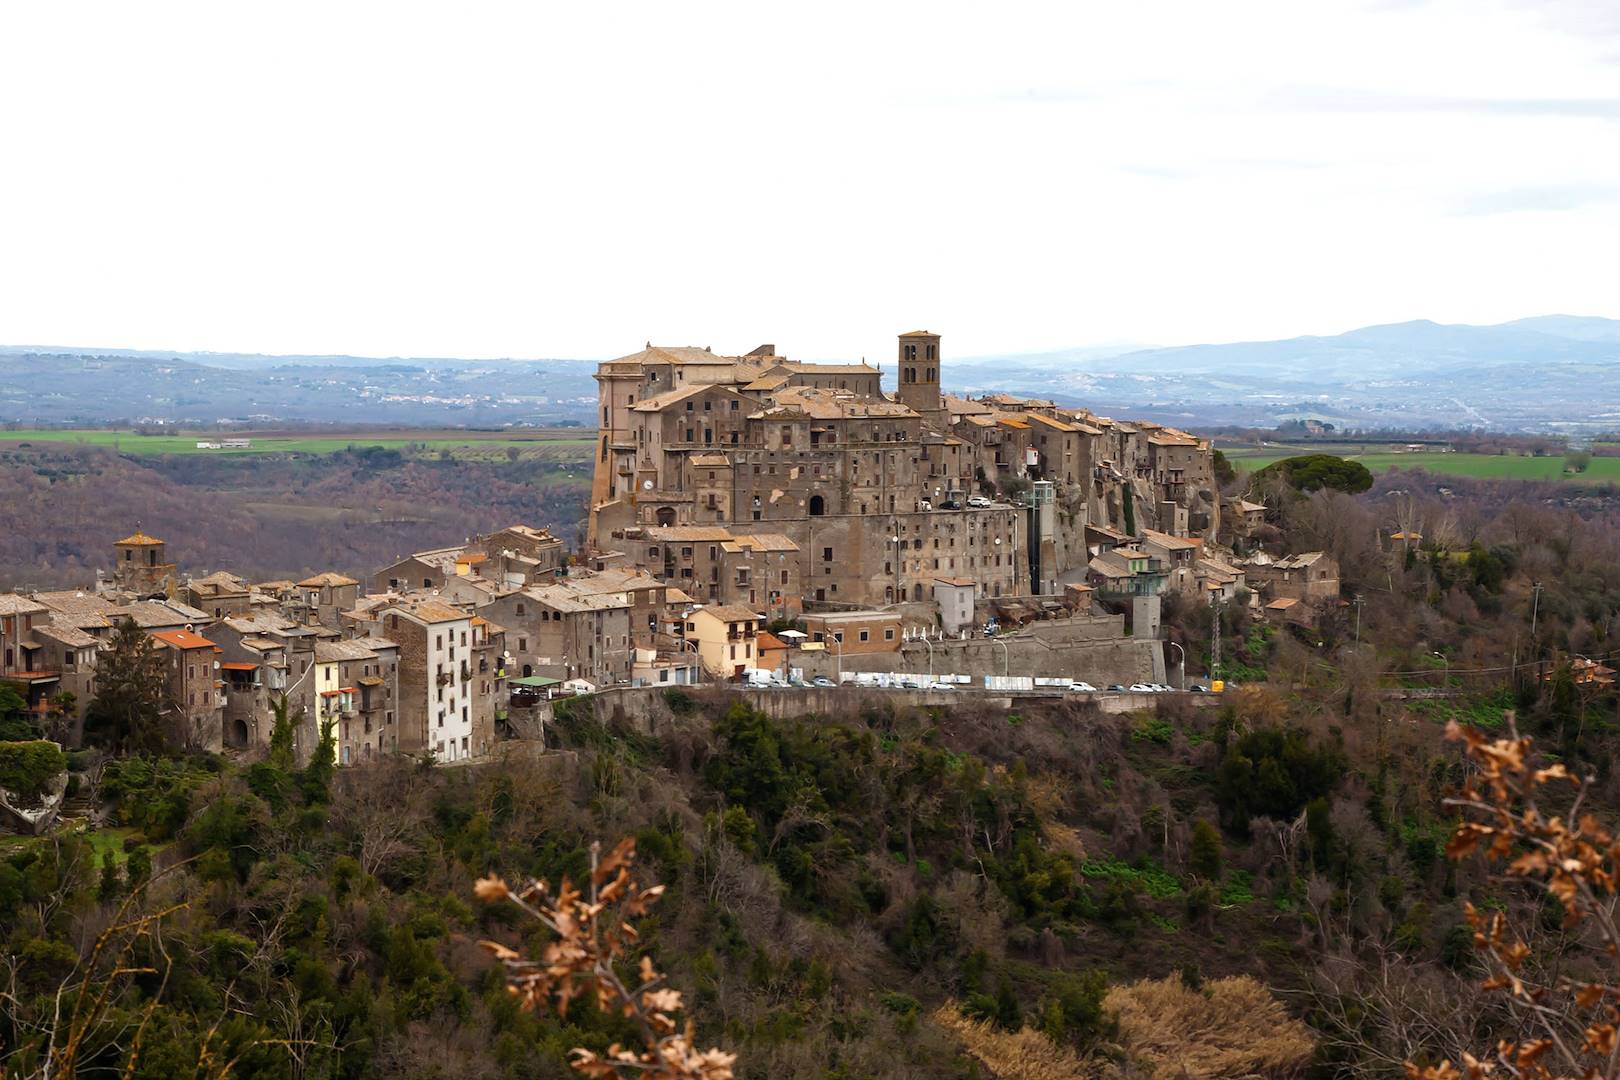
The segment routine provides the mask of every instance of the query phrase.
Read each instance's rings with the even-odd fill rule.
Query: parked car
[[[962,509],[962,505],[958,500],[952,499],[945,499],[938,504],[938,508],[942,510],[958,510]]]
[[[1141,683],[1136,683],[1129,687],[1130,692],[1141,693],[1152,693],[1156,692],[1155,687],[1149,684]]]
[[[834,680],[825,676],[816,676],[812,681],[812,685],[818,688],[836,688],[837,684]]]
[[[976,495],[968,498],[967,502],[967,506],[971,508],[988,508],[993,505],[990,499],[981,495]]]
[[[1175,692],[1173,687],[1165,684],[1155,683],[1150,684],[1150,686],[1154,692],[1166,693]]]
[[[1120,684],[1110,684],[1107,689],[1111,692],[1124,692],[1126,688]]]
[[[1071,687],[1072,691],[1084,693],[1093,693],[1097,692],[1095,687],[1083,681],[1075,681]]]
[[[1198,693],[1205,693],[1209,692],[1208,687],[1201,684],[1194,683],[1188,687],[1189,692]]]

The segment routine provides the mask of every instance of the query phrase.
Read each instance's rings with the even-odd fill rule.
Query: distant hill
[[[1231,424],[1269,426],[1291,419],[1316,418],[1354,429],[1459,427],[1573,433],[1620,430],[1620,320],[1557,314],[1527,318],[1492,326],[1450,325],[1420,320],[1282,340],[1158,347],[1122,344],[947,359],[942,373],[947,389],[960,393],[1007,391],[1190,427]],[[0,422],[105,424],[114,420],[254,423],[327,422],[464,427],[594,421],[596,392],[594,361],[266,355],[0,346]]]
[[[567,360],[493,360],[330,357],[44,349],[0,348],[0,422],[50,425],[165,422],[212,424],[224,421],[262,426],[293,422],[445,427],[492,427],[593,421],[597,389],[594,362]]]
[[[991,388],[1038,395],[1107,412],[1131,412],[1170,423],[1266,425],[1310,416],[1357,428],[1469,427],[1547,431],[1620,430],[1620,320],[1552,314],[1493,326],[1445,325],[1426,320],[1366,327],[1331,336],[1305,336],[1283,340],[1165,347],[1069,358],[1071,352],[977,358],[967,377],[969,391]]]

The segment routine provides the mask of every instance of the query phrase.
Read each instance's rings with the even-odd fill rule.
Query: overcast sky
[[[790,356],[889,358],[895,333],[923,327],[943,334],[946,357],[1124,341],[1166,344],[1278,337],[1416,318],[1484,323],[1551,311],[1620,317],[1620,1],[1425,3],[863,3],[277,4],[131,4],[5,4],[0,18],[0,343],[421,356],[606,357],[654,342],[740,351],[769,340]]]

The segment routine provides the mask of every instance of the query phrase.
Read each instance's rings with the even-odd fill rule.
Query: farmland
[[[448,456],[460,461],[520,461],[562,464],[587,462],[593,439],[588,428],[519,429],[493,432],[434,429],[378,429],[249,431],[148,434],[131,430],[85,429],[17,429],[0,431],[0,450],[81,446],[99,447],[134,456],[191,455],[215,457],[286,453],[325,455],[352,449],[375,448],[395,450],[415,456]],[[249,438],[252,445],[246,448],[200,449],[196,443],[223,438]]]
[[[1579,474],[1566,474],[1562,456],[1392,451],[1382,444],[1375,448],[1356,445],[1315,443],[1295,446],[1276,445],[1225,447],[1220,448],[1235,468],[1243,472],[1255,471],[1284,458],[1303,454],[1330,453],[1359,462],[1375,474],[1395,469],[1422,469],[1433,474],[1485,479],[1550,480],[1578,480],[1589,483],[1620,482],[1620,457],[1594,457],[1585,471]]]

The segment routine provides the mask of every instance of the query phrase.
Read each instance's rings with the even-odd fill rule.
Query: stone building
[[[172,595],[177,585],[176,565],[167,561],[165,541],[149,536],[138,529],[135,533],[115,543],[115,564],[111,576],[111,583],[118,589],[140,596]]]
[[[436,760],[452,762],[474,756],[472,684],[476,659],[471,613],[452,607],[435,597],[399,598],[373,609],[371,616],[378,635],[398,644],[398,751],[408,753],[431,753]]]
[[[1340,591],[1338,563],[1328,553],[1316,551],[1275,558],[1262,552],[1257,553],[1241,564],[1250,585],[1259,591],[1266,600],[1296,599],[1308,604],[1320,604],[1338,599]]]
[[[166,686],[169,714],[181,745],[190,748],[218,751],[223,745],[224,686],[217,663],[222,650],[213,642],[188,629],[156,630],[150,635],[163,657],[168,677]]]
[[[651,347],[599,366],[601,413],[588,533],[589,564],[641,566],[704,602],[745,605],[791,616],[798,610],[932,602],[937,578],[970,581],[979,604],[1001,596],[1055,593],[1084,578],[1098,548],[1087,543],[1088,525],[1111,526],[1129,539],[1147,528],[1186,538],[1219,527],[1210,444],[1158,424],[1126,424],[1042,401],[993,394],[976,402],[943,394],[940,336],[916,330],[898,337],[898,391],[884,395],[876,368],[792,363],[767,345],[741,356],[719,356],[709,349]],[[740,545],[744,536],[779,537],[796,548],[797,577],[781,565],[796,556],[784,546],[761,587],[759,566],[727,565],[727,533]],[[1025,506],[1021,494],[1035,481],[1049,482],[1047,510]]]
[[[801,557],[798,545],[784,535],[768,533],[736,533],[722,526],[632,527],[614,532],[613,543],[635,562],[702,603],[739,604],[766,609],[772,617],[788,618],[802,609]]]
[[[336,630],[340,626],[339,613],[352,609],[358,597],[359,583],[354,579],[332,572],[324,572],[297,582],[297,597],[307,621],[312,621]]]
[[[368,583],[370,593],[401,592],[416,589],[437,589],[456,577],[485,579],[502,588],[516,588],[529,584],[542,584],[556,579],[563,565],[565,553],[562,540],[546,530],[519,524],[469,540],[466,544],[418,552],[404,557],[376,572]]]
[[[251,609],[251,590],[245,579],[224,571],[218,571],[205,577],[188,580],[181,592],[188,605],[209,613],[215,621],[229,616],[247,614]]]
[[[901,618],[894,613],[878,611],[859,610],[807,615],[804,622],[811,641],[826,644],[835,654],[852,656],[867,653],[894,652],[900,648],[902,637]]]
[[[59,691],[61,680],[60,669],[46,665],[46,654],[35,634],[35,626],[47,624],[49,611],[44,605],[18,595],[0,594],[0,681],[12,683],[19,687],[30,711],[37,717],[42,717],[49,709],[49,700]]]
[[[694,608],[686,615],[683,626],[686,640],[693,644],[705,670],[713,677],[730,679],[739,676],[746,670],[759,667],[758,636],[763,630],[763,617],[745,607],[734,605],[717,605]]]
[[[630,589],[597,591],[582,587],[573,577],[548,585],[537,585],[500,597],[478,609],[481,616],[505,628],[505,650],[510,656],[508,671],[516,677],[543,676],[563,681],[581,677],[599,686],[630,680],[635,658],[635,620],[637,604]],[[654,628],[648,631],[644,611],[640,625],[648,638],[655,634],[659,613],[653,612]]]
[[[349,765],[367,761],[398,749],[399,726],[394,708],[399,676],[398,646],[387,639],[357,639],[321,641],[315,645],[317,713],[318,723],[333,723],[338,764]]]

